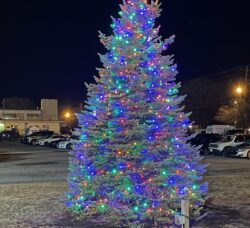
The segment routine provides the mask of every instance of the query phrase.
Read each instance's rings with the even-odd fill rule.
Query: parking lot
[[[69,155],[67,150],[63,150],[49,147],[43,147],[26,145],[18,143],[8,142],[0,142],[0,183],[8,183],[31,182],[61,181],[66,181],[68,160]]]
[[[69,155],[67,150],[58,149],[49,147],[43,147],[20,144],[21,143],[5,142],[0,142],[0,183],[32,182],[49,181],[64,181],[67,175],[67,168]],[[225,175],[236,176],[246,176],[250,175],[250,160],[246,159],[216,156],[207,156],[201,161],[205,164],[208,164],[206,176],[221,176]]]
[[[42,226],[53,227],[65,227],[90,227],[84,225],[80,221],[76,221],[66,210],[61,201],[65,192],[68,188],[66,182],[68,161],[69,155],[67,150],[56,149],[49,147],[41,147],[8,142],[0,142],[0,206],[0,221],[7,227],[15,227],[16,224],[20,224],[20,227],[38,227]],[[209,183],[209,197],[203,213],[207,213],[206,217],[200,221],[195,223],[195,227],[250,227],[249,215],[250,213],[250,160],[246,159],[215,156],[207,156],[201,161],[208,165],[204,180]]]

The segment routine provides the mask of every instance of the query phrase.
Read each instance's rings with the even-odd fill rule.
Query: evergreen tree
[[[121,5],[120,18],[113,20],[112,26],[114,33],[110,38],[100,33],[101,41],[108,51],[105,55],[100,55],[104,68],[98,70],[100,77],[96,77],[97,84],[88,86],[89,94],[86,111],[79,115],[81,142],[74,146],[70,164],[69,187],[67,205],[73,211],[84,217],[100,223],[133,226],[141,226],[148,223],[156,223],[160,225],[172,224],[174,215],[180,207],[180,201],[185,198],[190,200],[192,208],[196,208],[203,203],[203,196],[205,195],[207,186],[200,183],[205,168],[200,163],[199,151],[186,143],[188,138],[186,133],[190,122],[181,105],[184,100],[184,96],[177,96],[180,85],[175,83],[177,72],[176,65],[173,64],[172,56],[164,55],[168,47],[173,41],[174,37],[164,40],[158,35],[159,27],[155,28],[155,19],[160,16],[160,5],[158,1],[138,0],[127,0]]]

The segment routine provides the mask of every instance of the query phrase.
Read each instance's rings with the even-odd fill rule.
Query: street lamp
[[[240,127],[245,127],[246,123],[245,124],[247,117],[246,103],[247,93],[247,84],[246,84],[243,82],[239,82],[237,86],[235,88],[235,103],[237,106],[236,119],[237,117],[237,125]]]
[[[71,128],[71,115],[70,111],[66,111],[64,114],[65,122],[66,126],[65,124],[66,130],[67,134],[68,132],[72,130],[70,130]]]
[[[66,119],[69,119],[71,116],[70,112],[66,112],[65,115],[64,115]]]
[[[243,92],[243,90],[241,86],[238,86],[236,89],[236,93],[239,95],[241,95]]]

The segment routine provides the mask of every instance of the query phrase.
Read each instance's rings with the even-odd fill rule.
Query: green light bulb
[[[138,212],[139,211],[139,207],[137,206],[135,206],[134,209],[135,212]]]
[[[116,168],[115,170],[114,168],[112,171],[113,174],[116,174],[117,172]]]
[[[193,185],[192,188],[194,190],[195,190],[199,187],[197,185]]]
[[[164,170],[161,172],[162,176],[166,176],[167,174],[168,173]]]

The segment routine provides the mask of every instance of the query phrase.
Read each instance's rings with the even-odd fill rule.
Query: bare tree
[[[219,108],[217,113],[214,119],[224,124],[234,124],[238,127],[243,128],[248,128],[250,125],[250,114],[249,116],[250,110],[250,104],[245,101],[247,100],[243,98],[239,98],[239,99],[232,102],[228,105],[224,105]]]
[[[229,124],[229,125],[237,123],[238,117],[238,109],[237,105],[233,105],[232,104],[228,105],[224,105],[220,107],[215,117],[215,121],[216,120],[224,124]]]

